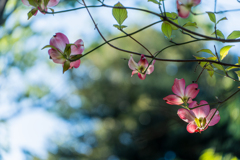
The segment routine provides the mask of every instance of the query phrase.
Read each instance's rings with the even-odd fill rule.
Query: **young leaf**
[[[230,49],[233,45],[228,45],[230,46],[223,46],[225,47],[221,48],[220,53],[220,60],[223,60],[228,53]]]
[[[112,10],[112,14],[120,26],[121,26],[123,22],[124,22],[127,17],[127,11],[124,7],[120,2],[119,2],[113,6],[116,7],[122,7],[124,8],[113,8]]]
[[[115,24],[113,26],[118,29],[120,30],[127,27],[128,26],[122,25],[122,26]]]
[[[195,22],[188,22],[184,24],[183,27],[191,26],[192,27],[198,28],[197,25],[197,23]]]
[[[225,71],[223,70],[225,70],[223,66],[219,64],[213,63],[212,62],[213,66],[214,66],[219,70]]]
[[[239,68],[240,67],[231,66],[227,68],[226,67],[226,71],[229,71],[233,69]],[[237,62],[235,65],[239,65]]]
[[[214,13],[212,12],[207,12],[210,19],[213,23],[216,23],[216,18]]]
[[[237,74],[237,75],[240,82],[240,70],[234,72]]]
[[[169,13],[171,12],[167,12],[165,13],[168,18],[173,22],[177,24],[179,24],[178,21],[178,14],[174,12]],[[167,23],[171,25],[172,29],[172,30],[176,30],[179,28],[175,26],[170,23],[165,21],[165,23]],[[162,17],[161,19],[163,20]]]
[[[28,20],[39,10],[36,8],[34,8],[28,12]]]
[[[240,31],[234,31],[226,38],[229,39],[235,39],[240,37]]]
[[[214,54],[213,54],[211,50],[207,49],[203,49],[199,51],[197,51],[197,53],[201,52],[205,52],[210,54],[214,56],[216,55]]]
[[[68,60],[64,62],[63,69],[63,73],[69,69],[70,67],[70,60],[69,62]]]
[[[240,64],[240,57],[238,57],[238,64]]]
[[[160,3],[156,0],[148,0],[148,2],[153,2],[153,3],[161,5],[161,3]]]
[[[50,0],[44,0],[44,4],[45,8],[46,8]]]
[[[37,8],[38,6],[38,4],[36,0],[28,0],[28,1],[31,6],[33,6]]]
[[[217,25],[220,21],[224,20],[228,20],[226,19],[228,18],[225,17],[221,18],[221,19],[217,21]]]
[[[225,39],[225,38],[223,34],[220,30],[217,29],[216,32],[217,36],[221,38],[221,39]],[[215,32],[213,32],[212,35],[215,35]]]
[[[208,70],[208,72],[211,78],[213,76],[214,72],[215,71]]]
[[[54,9],[50,8],[48,8],[52,11],[52,12],[54,16]]]
[[[163,22],[162,25],[162,31],[167,38],[168,36],[169,40],[172,34],[172,28],[170,24]]]

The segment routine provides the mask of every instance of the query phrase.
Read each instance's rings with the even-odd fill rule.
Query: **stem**
[[[202,70],[197,79],[195,82],[196,84],[197,82],[205,69],[208,63],[207,63],[203,66]]]

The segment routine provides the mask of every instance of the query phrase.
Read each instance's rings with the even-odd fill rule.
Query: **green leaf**
[[[199,51],[197,51],[197,53],[201,52],[205,52],[210,54],[214,56],[215,56],[212,52],[211,50],[207,49],[203,49]]]
[[[220,30],[217,29],[216,32],[217,36],[221,38],[221,39],[225,39],[225,38],[223,34]],[[215,32],[213,32],[212,35],[215,35]]]
[[[124,22],[127,17],[127,11],[124,7],[120,2],[119,2],[113,6],[116,7],[122,7],[124,8],[113,8],[112,10],[112,14],[120,26],[121,26],[123,22]]]
[[[226,19],[228,18],[225,17],[221,18],[221,19],[217,21],[217,25],[220,21],[224,20],[228,20]]]
[[[66,44],[66,46],[64,50],[64,55],[68,55],[66,56],[69,57],[71,53],[71,45],[76,45],[74,44]]]
[[[54,15],[54,9],[50,8],[49,8],[52,12]]]
[[[227,68],[226,67],[226,71],[229,71],[233,69],[239,68],[240,67],[231,66]],[[234,64],[237,65],[239,65],[239,63]]]
[[[235,39],[240,37],[240,31],[234,31],[226,38],[229,39]]]
[[[168,36],[169,40],[172,34],[172,28],[170,24],[163,22],[162,25],[162,31],[167,38]]]
[[[70,57],[71,61],[75,61],[80,59],[82,56],[82,54],[77,54],[79,55],[74,55]]]
[[[213,23],[216,23],[216,18],[214,13],[212,12],[207,12],[210,19]]]
[[[206,59],[210,60],[214,60],[213,61],[217,60],[217,59],[216,55],[215,57],[209,57]]]
[[[206,67],[204,68],[210,71],[214,71],[214,68],[211,66],[209,62],[199,62],[201,67],[203,68]],[[203,60],[207,58],[203,57],[194,56],[195,58],[199,60]],[[211,58],[215,58],[213,57],[208,57]],[[206,66],[205,67],[205,65],[206,65]]]
[[[46,8],[50,0],[44,0],[44,4],[45,8]]]
[[[34,8],[28,12],[28,20],[39,10],[36,8]]]
[[[38,4],[36,0],[28,0],[28,1],[31,6],[33,6],[37,8],[38,6]]]
[[[234,72],[237,74],[239,82],[240,80],[240,70]]]
[[[153,2],[153,3],[161,5],[161,3],[156,0],[148,0],[148,2]]]
[[[119,26],[121,25],[114,24],[113,26],[118,29],[120,30],[127,27],[128,26],[123,25]]]
[[[223,60],[226,56],[228,53],[230,49],[233,45],[229,45],[227,46],[223,46],[225,47],[221,48],[220,53],[220,60]]]
[[[165,13],[168,18],[168,19],[177,24],[179,24],[178,21],[178,14],[174,12],[168,13],[170,12],[167,12]],[[170,23],[165,21],[164,23],[167,23],[171,25],[172,29],[172,30],[176,30],[179,28],[174,25]],[[162,17],[161,20],[163,20]]]
[[[212,63],[214,67],[215,67],[219,70],[225,71],[224,67],[221,65],[216,63]]]
[[[66,71],[70,68],[70,61],[68,61],[66,60],[63,66],[63,73]]]
[[[197,23],[195,22],[188,22],[184,24],[183,27],[191,26],[192,27],[198,28],[197,25]]]
[[[208,70],[207,72],[209,73],[210,77],[212,77],[214,73],[214,71]]]
[[[46,48],[53,48],[55,50],[60,52],[61,53],[57,48],[51,45],[47,45],[45,46],[40,50],[42,50]]]
[[[238,64],[240,64],[240,57],[238,57]]]

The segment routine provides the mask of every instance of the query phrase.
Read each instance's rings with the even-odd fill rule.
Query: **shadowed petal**
[[[218,123],[220,119],[219,111],[218,110],[212,119],[208,126],[212,126]],[[212,116],[216,110],[215,107],[213,110],[212,108],[209,114],[206,119],[206,123],[208,123],[210,120]]]
[[[200,0],[192,0],[193,6],[199,5],[198,4],[202,1]]]
[[[141,58],[139,62],[138,61],[138,66],[144,66],[144,68],[147,68],[148,64],[148,62],[144,56],[145,55],[141,55]]]
[[[132,57],[132,55],[131,55],[129,60],[128,63],[129,68],[134,71],[134,70],[138,69],[138,65],[134,60]],[[134,72],[134,74],[135,74],[135,73]],[[133,75],[133,74],[132,73],[132,75]]]
[[[189,133],[193,133],[198,132],[197,127],[197,125],[193,123],[189,123],[187,126],[187,130]]]
[[[182,108],[180,109],[179,109],[177,113],[180,118],[184,121],[188,123],[194,122],[195,117],[190,113],[192,112],[189,112],[189,110]]]
[[[60,33],[55,33],[57,34],[53,36],[50,41],[50,45],[51,45],[57,48],[63,53],[67,43],[68,44],[69,44],[69,40],[68,39],[64,34]]]
[[[142,80],[144,80],[146,78],[146,74],[142,74],[138,72],[138,77]]]
[[[146,74],[151,74],[154,70],[154,65],[155,61],[154,59],[151,65],[150,65],[146,72]]]
[[[190,12],[188,8],[181,4],[181,6],[178,1],[178,0],[177,1],[177,7],[178,15],[182,18],[187,18],[189,16]]]
[[[137,70],[133,70],[135,71],[132,71],[132,73],[131,77],[135,74],[139,72]]]
[[[71,55],[75,55],[82,54],[82,53],[84,49],[84,44],[82,40],[81,39],[77,40],[74,44],[76,45],[72,45],[71,48]]]
[[[47,3],[47,7],[51,7],[56,6],[59,2],[61,0],[50,0],[48,4]]]
[[[172,87],[172,89],[173,93],[174,93],[180,97],[184,97],[185,87],[185,81],[182,77],[182,79],[177,79],[177,77],[174,81],[174,83]]]
[[[31,6],[28,1],[29,0],[21,0],[23,4],[27,6]]]
[[[72,67],[77,68],[80,66],[80,62],[82,61],[78,60],[77,61],[71,62],[70,65],[70,70]]]
[[[182,99],[175,95],[169,95],[163,98],[163,100],[167,101],[165,102],[171,105],[179,105],[183,104],[183,103]]]
[[[186,87],[186,89],[184,95],[187,97],[191,97],[193,99],[196,97],[199,92],[198,86],[199,85],[194,83],[189,85]]]
[[[63,63],[67,60],[63,57],[63,55],[57,51],[53,49],[49,49],[48,52],[49,56],[52,58],[53,62],[61,64],[65,64]]]
[[[199,107],[195,109],[191,110],[195,115],[197,118],[206,118],[208,115],[210,110],[210,106],[209,105],[205,105],[200,107]],[[206,101],[202,100],[199,105],[208,104]],[[199,106],[197,105],[199,104],[195,103],[194,107]]]

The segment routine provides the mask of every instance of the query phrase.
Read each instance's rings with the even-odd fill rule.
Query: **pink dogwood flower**
[[[48,50],[48,53],[51,59],[56,63],[63,64],[63,72],[74,67],[74,68],[78,68],[80,65],[80,58],[82,53],[84,49],[84,44],[82,40],[83,39],[79,39],[73,44],[69,44],[69,40],[68,39],[64,34],[60,33],[56,33],[50,40],[50,45],[45,46],[44,48],[48,47],[52,48]],[[79,59],[73,62],[69,60],[73,60],[74,59]]]
[[[194,83],[187,86],[185,90],[185,81],[182,77],[182,79],[178,79],[176,78],[172,87],[172,90],[175,95],[169,95],[163,98],[166,102],[167,103],[171,105],[179,105],[183,104],[192,103],[192,99],[194,99],[197,95],[199,93],[198,84],[196,84]]]
[[[144,55],[141,55],[140,61],[137,64],[132,57],[132,54],[128,62],[128,65],[131,70],[133,70],[132,73],[132,75],[130,76],[132,76],[137,73],[138,73],[138,77],[142,80],[144,80],[146,78],[146,74],[151,74],[154,70],[154,65],[155,61],[154,59],[152,63],[149,67],[148,67],[148,65],[149,65],[147,60],[146,59]],[[143,74],[145,71],[147,72],[145,74]],[[146,70],[146,68],[147,70],[147,71]]]
[[[219,113],[215,108],[210,110],[210,107],[206,101],[203,100],[199,102],[201,103],[199,104],[198,105],[196,101],[193,101],[189,106],[189,108],[193,108],[200,105],[204,105],[196,108],[191,110],[188,110],[183,108],[179,109],[177,113],[180,118],[184,121],[188,123],[187,127],[187,131],[190,133],[200,132],[198,133],[200,133],[208,128],[208,126],[212,126],[218,123],[220,119],[220,117]],[[205,105],[203,104],[207,104]],[[216,114],[215,112],[216,110]],[[213,115],[213,119],[212,117]]]
[[[177,1],[177,5],[178,15],[182,18],[187,18],[189,15],[192,7],[197,5],[202,1],[200,0],[177,0],[176,3]]]
[[[32,17],[31,16],[35,15],[34,16],[37,14],[38,10],[44,14],[45,14],[45,13],[49,7],[51,7],[56,6],[59,2],[61,0],[21,0],[23,4],[27,6],[31,6],[33,7],[32,9],[28,14],[28,19]]]

